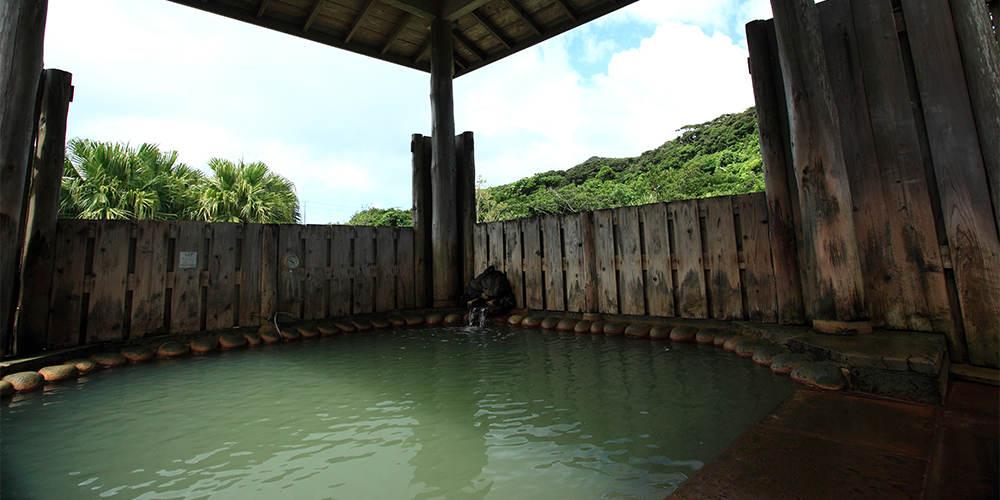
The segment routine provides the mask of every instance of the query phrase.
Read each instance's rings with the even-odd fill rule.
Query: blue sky
[[[343,222],[365,206],[410,208],[410,134],[430,132],[429,79],[427,74],[215,16],[163,0],[49,0],[44,65],[74,73],[75,98],[70,108],[68,136],[140,144],[147,141],[179,152],[181,161],[205,170],[209,157],[262,161],[295,183],[308,223]],[[746,21],[770,17],[769,0],[642,0],[611,15],[455,80],[456,130],[476,132],[476,173],[489,185],[504,184],[538,172],[567,169],[593,156],[635,156],[674,137],[681,126],[701,122],[754,105],[743,30]]]

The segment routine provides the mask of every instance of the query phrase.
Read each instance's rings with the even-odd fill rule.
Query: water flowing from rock
[[[488,310],[488,307],[470,307],[468,316],[469,320],[469,326],[483,327],[486,322]]]

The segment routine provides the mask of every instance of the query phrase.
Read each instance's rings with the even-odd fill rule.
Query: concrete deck
[[[708,499],[997,499],[1000,495],[1000,387],[957,381],[951,383],[944,409],[878,399],[849,393],[800,389],[709,463],[670,496],[671,500]]]

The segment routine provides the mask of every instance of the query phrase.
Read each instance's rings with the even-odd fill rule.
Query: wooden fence
[[[628,207],[575,214],[479,224],[475,228],[475,264],[477,274],[490,265],[505,271],[513,286],[518,307],[539,310],[593,312],[616,314],[777,322],[778,308],[768,230],[767,207],[764,193],[749,194]]]
[[[421,307],[427,292],[414,279],[413,228],[292,225],[149,221],[59,220],[47,330],[48,348],[61,348],[103,341],[257,325],[277,312],[286,312],[303,319]],[[284,267],[286,255],[298,258],[298,266]]]

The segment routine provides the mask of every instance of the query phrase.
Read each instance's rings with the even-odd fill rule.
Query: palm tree
[[[127,144],[102,142],[75,138],[68,142],[62,182],[60,216],[87,219],[183,219],[192,217],[195,212],[198,188],[202,181],[202,174],[183,163],[177,163],[177,151],[161,152],[156,144],[144,144],[134,149]]]
[[[206,181],[199,195],[197,215],[199,219],[224,222],[297,223],[300,219],[298,201],[293,183],[280,175],[270,172],[266,164],[261,162],[245,163],[241,160],[235,164],[231,161],[219,158],[213,158],[207,162],[215,175]]]

